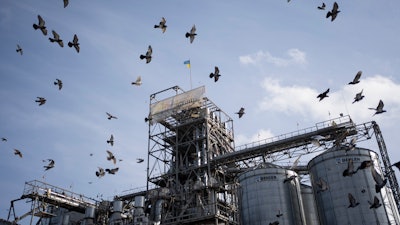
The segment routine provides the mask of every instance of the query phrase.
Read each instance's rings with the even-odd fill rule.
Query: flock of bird
[[[363,171],[370,167],[370,173],[375,183],[375,192],[380,194],[381,189],[385,186],[387,182],[387,178],[383,178],[378,172],[374,165],[373,160],[366,160],[361,162],[359,166],[355,170],[353,158],[352,160],[351,158],[347,160],[347,167],[342,173],[342,177],[351,177],[359,171]],[[318,177],[314,183],[314,186],[317,187],[316,194],[320,194],[330,189],[328,182],[321,177]],[[348,203],[347,208],[353,208],[357,207],[360,203],[354,196],[352,193],[347,193]],[[382,206],[382,204],[378,196],[375,195],[372,201],[369,200],[365,201],[369,204],[369,209],[376,209]],[[283,183],[289,183],[293,181],[298,175],[292,175],[283,179]],[[393,166],[400,170],[400,161],[393,164]],[[301,156],[301,154],[293,164],[292,168],[293,167],[297,166],[298,161]],[[268,224],[278,225],[280,221],[276,220]],[[282,216],[282,213],[279,209],[276,217],[278,218]],[[360,189],[361,193],[365,193],[367,191],[364,189]],[[345,151],[351,151],[352,149],[350,148]],[[337,182],[337,180],[334,181]]]
[[[35,30],[40,29],[44,36],[47,36],[48,30],[47,32],[47,27],[44,19],[39,15],[38,16],[38,22],[37,24],[33,24],[33,27]],[[49,41],[53,43],[58,43],[59,47],[64,47],[64,43],[59,34],[54,30],[52,30],[53,37],[49,37]],[[68,42],[68,45],[71,49],[73,46],[78,54],[80,50],[80,46],[78,36],[74,33],[73,40]],[[40,106],[46,103],[46,98],[44,97],[37,97],[37,100],[34,101],[40,104],[38,105]],[[53,85],[57,85],[59,90],[61,90],[63,85],[62,81],[60,79],[56,79],[56,80]],[[23,51],[21,47],[17,43],[17,47],[16,51],[20,53],[22,56],[23,52]],[[64,1],[64,8],[68,5],[68,1]]]
[[[153,51],[151,45],[149,45],[145,54],[140,54],[139,58],[142,60],[146,59],[146,64],[150,63],[152,59],[152,55]],[[190,43],[192,44],[194,40],[197,35],[196,31],[196,27],[194,24],[188,33],[187,31],[185,34],[185,38],[189,38]],[[155,30],[156,29],[161,29],[164,34],[167,28],[166,21],[165,17],[162,17],[160,22],[159,23],[154,25]],[[214,83],[218,81],[220,76],[221,76],[218,66],[214,66],[214,72],[210,73],[209,77],[214,79]],[[134,85],[139,86],[142,84],[142,80],[141,76],[138,76],[136,80],[130,84]],[[245,114],[244,109],[242,106],[239,111],[234,113],[239,114],[239,118],[240,118]],[[149,118],[145,118],[146,123],[148,120],[149,122]]]
[[[34,23],[33,26],[34,30],[40,30],[45,37],[48,33],[46,22],[41,15],[37,15],[38,23]],[[98,170],[94,173],[98,178],[103,177],[107,173],[111,174],[115,174],[119,169],[118,167],[104,169],[98,166]],[[56,31],[52,30],[53,37],[49,37],[49,41],[52,43],[57,43],[60,47],[64,47],[64,41]],[[138,57],[142,60],[146,60],[146,64],[151,63],[153,50],[150,44],[145,54],[142,54]],[[77,53],[81,52],[80,51],[80,45],[78,37],[75,33],[72,41],[67,42],[70,48],[74,47]],[[186,32],[185,37],[189,39],[191,45],[193,43],[195,38],[197,35],[196,31],[196,27],[194,24],[190,30],[191,31]],[[164,34],[167,28],[166,20],[163,16],[160,22],[153,27],[156,29],[161,29]],[[216,83],[221,75],[217,66],[215,66],[215,71],[210,74],[210,78],[213,78]],[[116,158],[112,152],[106,149],[107,155],[107,161],[112,161],[115,165],[117,161]],[[37,97],[35,101],[40,106],[44,105],[47,100],[45,97]],[[59,91],[63,88],[63,84],[62,80],[57,78],[54,83],[58,88]],[[142,85],[142,79],[139,75],[136,80],[130,84],[138,86]],[[46,170],[53,168],[55,164],[54,160],[50,160],[48,165],[44,166]],[[240,119],[244,114],[244,109],[242,106],[237,113]],[[110,113],[106,112],[108,121],[109,120],[118,118]],[[14,149],[14,154],[22,158],[22,153],[19,149]],[[22,55],[23,53],[23,49],[18,43],[16,51]],[[107,143],[113,146],[114,142],[114,137],[112,134]],[[69,3],[68,0],[63,0],[64,4],[64,8],[68,6]],[[137,158],[137,163],[141,163],[145,160],[141,158]],[[92,152],[89,156],[93,156]],[[122,161],[121,159],[118,161]]]
[[[380,194],[381,189],[385,186],[387,182],[387,178],[383,178],[378,172],[375,167],[373,161],[369,160],[362,161],[359,166],[355,169],[353,160],[349,159],[347,162],[347,168],[343,171],[342,176],[345,177],[351,177],[361,170],[366,170],[364,169],[370,168],[371,175],[375,183],[375,192]],[[325,180],[320,177],[315,183],[316,187],[318,187],[317,193],[321,193],[329,190],[329,185]],[[356,199],[352,193],[348,193],[348,199],[349,203],[348,208],[352,208],[357,207],[360,203]],[[378,197],[375,195],[373,201],[367,200],[370,209],[374,209],[378,208],[382,205]],[[400,161],[392,165],[396,167],[400,170]],[[361,193],[365,193],[365,189],[361,189]]]
[[[375,183],[375,189],[376,193],[380,193],[381,188],[385,186],[387,182],[386,177],[385,179],[379,174],[371,160],[364,161],[355,169],[353,160],[349,158],[347,167],[342,174],[343,177],[351,177],[359,171],[370,167],[372,177]],[[327,182],[320,177],[315,183],[316,187],[318,187],[317,193],[323,192],[329,189],[329,186]],[[352,208],[357,207],[360,203],[354,196],[352,193],[348,193],[348,208]],[[380,100],[376,108],[367,108],[376,112],[372,115],[381,114],[387,111],[383,109],[384,105],[383,100]],[[378,197],[375,195],[372,201],[368,200],[369,205],[370,205],[369,209],[374,209],[378,208],[382,205]],[[363,71],[358,71],[353,79],[347,85],[355,85],[360,83],[360,79]],[[363,94],[363,89],[357,93],[352,104],[361,101],[365,97]],[[330,89],[328,88],[327,90],[319,94],[317,97],[321,101],[328,96]],[[355,144],[350,142],[349,149],[350,151],[354,149]],[[396,166],[400,171],[400,162],[394,164],[391,166]],[[363,188],[362,193],[366,192]],[[337,11],[337,6],[335,7]],[[352,142],[355,140],[353,138]]]
[[[343,177],[351,177],[361,170],[365,170],[366,168],[370,168],[372,176],[375,182],[375,187],[376,193],[379,193],[382,187],[386,185],[387,179],[385,179],[376,171],[372,161],[363,161],[357,169],[354,169],[354,162],[350,159],[347,167],[343,172]],[[120,167],[106,168],[99,167],[95,174],[99,179],[108,173],[113,175],[117,173]],[[38,17],[38,23],[32,25],[35,30],[40,30],[45,37],[48,33],[45,21],[39,14]],[[326,13],[326,18],[331,18],[331,22],[335,20],[340,11],[337,2],[334,2],[331,10]],[[317,193],[322,193],[330,188],[327,182],[320,177],[315,183],[318,188]],[[153,50],[150,44],[145,54],[140,54],[139,58],[146,61],[146,64],[151,63]],[[64,43],[59,34],[54,30],[52,30],[53,37],[49,37],[49,41],[53,43],[56,42],[60,47],[64,47]],[[73,40],[68,42],[68,46],[75,49],[78,54],[80,51],[80,46],[78,37],[75,33],[73,36]],[[193,25],[189,32],[186,32],[185,37],[189,39],[191,45],[193,43],[197,34],[195,25]],[[162,17],[160,22],[153,27],[156,29],[161,29],[162,33],[165,33],[167,29],[166,19]],[[218,66],[214,66],[214,71],[209,74],[209,78],[210,78],[217,82],[221,76]],[[112,162],[113,165],[116,165],[117,161],[122,161],[122,159],[117,160],[113,152],[106,150],[106,160]],[[360,204],[351,193],[348,193],[348,197],[349,203],[348,208],[352,208],[356,207]],[[379,208],[382,205],[378,197],[376,195],[372,201],[368,201],[371,209]],[[383,108],[384,104],[382,100],[380,100],[377,107],[371,108],[367,108],[375,111],[374,115],[386,112]],[[56,162],[52,159],[46,159],[42,161],[47,163],[44,167],[45,171],[54,168]],[[359,83],[363,71],[358,71],[356,75],[352,81],[347,84],[354,85]],[[353,104],[360,101],[365,97],[362,89],[354,98]],[[46,97],[38,97],[35,101],[40,107],[46,103]],[[329,89],[319,94],[317,97],[321,101],[328,97]],[[136,80],[130,84],[138,86],[142,85],[142,77],[138,76]],[[60,91],[63,87],[63,83],[60,79],[56,79],[54,83]],[[240,119],[245,113],[245,107],[241,107],[236,113]],[[114,136],[112,133],[110,137],[106,142],[108,144],[112,147],[114,146]],[[107,119],[110,120],[119,118],[106,111]],[[14,149],[14,154],[22,159],[23,155],[19,149]],[[18,43],[16,52],[23,56],[23,49]],[[284,180],[284,183],[289,182],[297,176],[292,176]],[[317,7],[320,10],[325,10],[326,6],[324,2],[322,5]],[[64,4],[64,8],[68,6],[68,0],[63,0]],[[145,160],[141,158],[137,158],[137,163],[141,163]],[[398,162],[393,165],[400,169],[400,162]],[[268,224],[276,225],[280,223],[276,221]],[[6,142],[8,138],[2,137],[1,141]],[[283,214],[279,212],[276,217],[279,217]],[[89,156],[93,156],[92,152]]]
[[[44,162],[48,161],[48,164],[44,166],[45,170],[46,171],[54,167],[55,165],[55,161],[52,159],[48,159],[46,160],[42,160],[42,162]],[[23,156],[22,152],[18,149],[14,149],[14,155],[19,156],[17,157],[23,158]],[[1,138],[2,142],[7,142],[8,140],[7,138],[3,137]]]
[[[41,15],[37,15],[38,23],[33,23],[33,30],[40,30],[44,36],[47,36],[48,30],[45,20],[43,19]],[[98,178],[103,177],[106,173],[111,174],[115,174],[119,169],[119,167],[104,169],[98,166],[98,170],[94,173]],[[64,47],[64,41],[56,31],[52,30],[53,37],[48,38],[51,43],[57,43],[60,47]],[[75,49],[78,54],[80,51],[80,45],[78,36],[74,33],[72,41],[68,41],[68,46]],[[49,170],[55,167],[55,160],[51,159],[46,159],[41,162],[48,162],[44,167],[45,171]],[[112,151],[106,150],[107,155],[106,159],[116,165],[117,160]],[[148,51],[144,57],[148,64],[151,60],[152,49],[149,45]],[[47,100],[45,97],[37,97],[35,101],[40,106],[44,105]],[[57,78],[53,83],[61,91],[63,87],[63,83],[62,80]],[[18,149],[14,149],[14,155],[15,155],[23,159],[23,155],[22,151]],[[107,142],[110,146],[114,146],[114,137],[115,136],[111,135]],[[16,52],[23,56],[23,50],[21,46],[17,44]],[[164,22],[160,22],[159,27],[165,32],[166,28],[165,19]],[[106,112],[107,118],[109,120],[114,119],[118,118],[110,113]],[[141,85],[141,79],[140,75],[135,82],[132,82],[133,85]],[[69,2],[68,0],[63,0],[64,8],[68,7]],[[141,163],[145,160],[141,158],[137,158],[137,163]],[[1,139],[2,142],[6,142],[9,140],[3,136]],[[90,153],[90,156],[93,156],[93,153]],[[118,161],[122,161],[122,159],[118,159]]]
[[[331,21],[334,21],[336,18],[339,12],[340,12],[339,7],[337,2],[334,2],[331,10],[327,12],[326,17],[327,18],[331,17]],[[317,9],[321,10],[325,10],[326,8],[326,4],[323,2],[321,6],[317,6]],[[287,0],[287,2],[289,2],[292,0]]]
[[[45,21],[39,14],[38,16],[38,24],[33,24],[33,27],[35,30],[40,29],[44,36],[47,36],[47,28],[45,22]],[[53,38],[49,37],[49,41],[53,43],[56,42],[60,47],[64,47],[64,43],[59,34],[54,30],[52,30]],[[78,53],[79,53],[80,49],[79,44],[79,40],[76,34],[74,34],[73,39],[73,40],[68,42],[68,45],[71,49],[73,46]],[[18,45],[16,46],[18,47],[17,51],[22,48]]]
[[[383,101],[381,99],[376,107],[369,107],[368,109],[373,110],[376,112],[372,115],[380,114],[385,112],[387,111],[383,109],[384,105]],[[360,79],[362,74],[362,71],[358,71],[352,81],[349,82],[348,85],[354,85],[360,83]],[[363,93],[363,90],[359,91],[354,98],[353,104],[360,101],[365,97],[362,93]],[[329,87],[327,90],[321,93],[316,97],[319,98],[319,101],[322,101],[324,98],[329,97],[328,94],[330,90]]]

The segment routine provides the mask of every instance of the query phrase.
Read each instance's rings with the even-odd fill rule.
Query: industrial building
[[[349,116],[345,116],[317,123],[312,127],[281,135],[241,146],[235,146],[234,139],[233,119],[205,96],[205,86],[186,91],[177,86],[150,95],[149,114],[147,118],[149,125],[146,190],[117,196],[111,201],[99,201],[38,181],[26,182],[24,192],[21,198],[11,201],[8,222],[18,223],[23,219],[39,218],[37,224],[50,225],[89,224],[110,225],[247,225],[341,225],[345,224],[358,225],[393,225],[400,224],[399,208],[400,199],[399,187],[390,161],[382,134],[377,123],[373,121],[355,125]],[[14,202],[24,199],[31,199],[31,210],[24,215],[17,217],[13,206]],[[379,149],[365,149],[357,146],[359,142],[375,140]],[[306,164],[299,163],[299,158],[311,157]]]

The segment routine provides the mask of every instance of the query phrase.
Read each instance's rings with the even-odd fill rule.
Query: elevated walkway
[[[34,216],[41,218],[47,218],[57,216],[46,211],[46,205],[49,204],[58,207],[81,213],[85,213],[86,208],[91,207],[98,208],[99,202],[95,200],[59,187],[54,186],[37,180],[34,180],[29,182],[25,182],[25,185],[23,193],[21,197],[17,199],[11,201],[10,209],[7,220],[16,223],[24,218],[29,215]],[[15,215],[14,202],[30,198],[32,203],[31,210],[19,217]],[[11,214],[15,217],[11,220]]]
[[[307,145],[313,142],[318,137],[322,137],[325,142],[341,143],[347,136],[351,136],[357,134],[356,126],[352,121],[349,116],[344,116],[338,118],[318,123],[315,126],[289,133],[251,143],[236,147],[234,152],[228,153],[217,157],[212,160],[212,163],[216,165],[226,165],[260,156],[265,156],[269,154],[278,153],[285,154],[284,150],[292,149],[301,146]]]
[[[29,182],[25,182],[23,194],[20,199],[24,199],[29,198],[33,200],[38,200],[42,202],[57,206],[73,211],[84,213],[87,207],[95,207],[99,204],[96,200],[86,197],[80,194],[75,193],[68,190],[51,185],[37,180],[34,180]]]

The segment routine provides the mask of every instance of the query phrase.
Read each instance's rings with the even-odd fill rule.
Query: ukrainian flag
[[[190,60],[186,60],[185,62],[184,60],[184,64],[188,67],[186,68],[190,68]]]

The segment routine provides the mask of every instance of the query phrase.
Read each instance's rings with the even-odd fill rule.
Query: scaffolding
[[[236,184],[233,178],[228,176],[219,168],[210,163],[216,157],[230,153],[234,151],[233,123],[230,117],[204,96],[204,86],[184,93],[178,86],[150,95],[150,110],[147,178],[147,197],[153,206],[162,198],[162,209],[159,216],[153,215],[156,220],[160,220],[161,224],[234,224],[238,224],[237,213]],[[157,100],[159,95],[171,90],[176,92],[174,96],[163,100]],[[149,186],[157,186],[156,191],[150,191]]]

